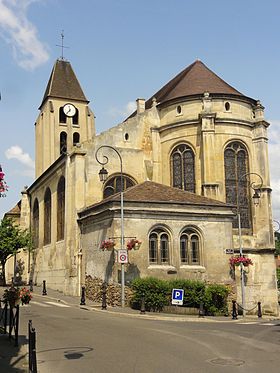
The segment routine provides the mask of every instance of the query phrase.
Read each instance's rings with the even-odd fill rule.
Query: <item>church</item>
[[[239,266],[230,266],[230,259],[242,255],[254,264],[244,267],[246,309],[252,309],[260,300],[264,313],[278,315],[278,307],[274,252],[267,130],[269,124],[264,117],[264,108],[260,102],[241,93],[218,76],[199,60],[184,69],[148,99],[137,98],[135,111],[121,123],[97,135],[95,129],[95,116],[70,63],[62,58],[55,62],[43,96],[35,126],[36,156],[36,175],[34,183],[24,190],[17,212],[22,227],[31,229],[35,248],[33,255],[28,258],[28,279],[40,285],[45,279],[49,287],[77,296],[89,276],[111,283],[120,282],[120,265],[117,260],[119,249],[128,247],[128,263],[123,265],[126,285],[135,278],[151,276],[163,279],[193,279],[230,285],[240,305],[242,289]],[[253,202],[257,193],[258,204]],[[100,181],[104,173],[107,180]]]

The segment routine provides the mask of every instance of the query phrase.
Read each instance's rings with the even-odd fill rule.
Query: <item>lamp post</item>
[[[112,146],[108,145],[102,145],[97,149],[95,153],[95,157],[98,163],[102,165],[102,168],[99,173],[99,177],[101,182],[105,182],[108,177],[108,172],[104,167],[109,161],[108,157],[104,155],[103,156],[104,161],[101,161],[98,157],[98,152],[102,149],[104,148],[113,150],[118,156],[120,161],[121,184],[120,200],[121,208],[121,248],[123,251],[124,247],[124,225],[123,192],[123,167],[122,158],[118,150]],[[121,263],[121,306],[124,307],[125,305],[125,282],[124,263]]]
[[[239,189],[239,185],[240,181],[248,176],[253,175],[257,176],[261,182],[257,185],[256,182],[252,182],[248,185],[253,189],[254,193],[252,197],[255,206],[259,205],[260,194],[263,183],[263,179],[260,175],[256,173],[251,173],[250,172],[243,174],[238,181],[238,187]],[[241,227],[241,216],[240,212],[239,195],[239,191],[238,189],[237,199],[237,210],[238,224],[239,246],[239,253],[240,257],[243,257],[243,251]],[[245,304],[245,290],[244,271],[244,267],[243,263],[240,264],[241,278],[241,289],[242,305],[242,309],[243,317],[247,316],[246,315]]]

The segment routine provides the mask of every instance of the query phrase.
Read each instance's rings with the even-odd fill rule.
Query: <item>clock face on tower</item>
[[[69,103],[68,103],[63,106],[63,111],[65,115],[69,117],[73,117],[75,115],[76,111],[76,110],[75,106]]]

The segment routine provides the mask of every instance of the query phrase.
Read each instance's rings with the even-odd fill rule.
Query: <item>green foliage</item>
[[[30,233],[25,230],[21,230],[16,224],[14,224],[13,220],[8,218],[3,218],[0,224],[0,262],[2,266],[2,275],[4,284],[5,286],[5,265],[7,260],[18,252],[22,248],[26,247],[29,251],[32,249],[32,242]]]
[[[143,296],[145,299],[145,304],[146,310],[151,311],[161,311],[163,307],[168,304],[168,299],[169,287],[167,282],[165,281],[150,277],[141,279],[140,278],[136,279],[132,282],[132,287],[134,291],[134,295],[131,302],[133,308],[140,309],[141,301]]]
[[[201,281],[189,280],[179,280],[166,281],[150,277],[142,279],[138,278],[132,282],[132,288],[134,291],[134,295],[131,301],[132,307],[138,309],[140,308],[142,298],[144,295],[145,301],[145,306],[148,311],[161,311],[164,306],[171,304],[172,289],[176,288],[184,290],[184,297],[183,306],[199,308],[201,302],[202,302],[207,314],[212,315],[227,314],[227,297],[229,293],[229,289],[224,285],[213,284],[207,285]]]
[[[277,268],[276,270],[277,280],[277,284],[279,290],[280,288],[280,268]]]
[[[227,314],[228,310],[227,309],[227,299],[229,292],[229,288],[223,285],[215,284],[211,284],[206,287],[205,291],[204,302],[203,300],[205,310],[208,315],[212,315]]]
[[[184,297],[183,304],[184,306],[193,307],[199,307],[201,301],[203,301],[205,292],[205,283],[204,283],[200,281],[190,280],[173,280],[169,282],[170,294],[170,302],[171,304],[172,289],[176,288],[177,289],[183,289],[184,291]]]
[[[280,240],[279,236],[275,236],[277,237],[277,240],[275,240],[275,254],[276,256],[280,255]],[[274,232],[277,233],[279,232]]]

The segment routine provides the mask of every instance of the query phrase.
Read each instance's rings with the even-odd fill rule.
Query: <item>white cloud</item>
[[[0,0],[0,36],[12,47],[14,56],[20,66],[27,70],[32,70],[47,61],[49,57],[46,46],[38,39],[37,30],[35,26],[28,20],[27,15],[28,7],[34,2],[39,0]]]
[[[134,101],[130,101],[122,108],[113,108],[109,109],[109,115],[113,118],[115,119],[120,117],[123,119],[124,119],[133,113],[136,109],[136,102]]]
[[[16,159],[28,168],[26,169],[21,171],[21,175],[32,176],[33,178],[34,174],[35,164],[34,162],[28,153],[24,153],[22,149],[22,148],[17,145],[11,147],[5,151],[5,155],[7,159]]]

